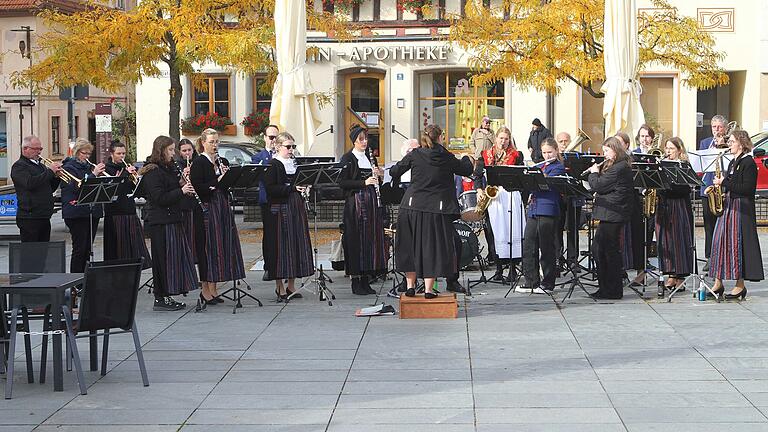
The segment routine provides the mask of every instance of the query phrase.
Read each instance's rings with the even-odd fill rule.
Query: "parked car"
[[[766,151],[768,151],[768,131],[763,131],[751,137],[751,139],[754,145],[753,153],[757,168],[758,173],[757,190],[757,195],[764,197],[768,197],[768,158],[766,155]]]
[[[251,163],[252,156],[258,153],[260,149],[250,143],[233,143],[223,142],[218,145],[218,153],[220,157],[227,159],[230,165],[242,165]],[[236,205],[243,205],[248,197],[258,197],[258,187],[250,188],[232,188],[233,195]]]

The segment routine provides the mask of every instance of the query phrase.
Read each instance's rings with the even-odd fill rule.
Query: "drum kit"
[[[484,228],[484,215],[478,209],[477,191],[473,190],[463,192],[458,199],[460,207],[460,218],[452,223],[462,242],[462,253],[459,259],[459,268],[463,269],[470,265],[472,262],[480,253],[479,234]]]

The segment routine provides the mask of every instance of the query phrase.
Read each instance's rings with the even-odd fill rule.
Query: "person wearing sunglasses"
[[[351,276],[353,293],[359,295],[377,294],[370,286],[370,278],[386,270],[387,251],[384,240],[384,224],[385,208],[382,203],[378,180],[383,176],[383,171],[378,165],[368,146],[367,130],[357,124],[350,129],[349,137],[354,147],[341,157],[340,164],[344,167],[339,183],[344,192],[345,202],[343,217],[343,242],[346,274]]]
[[[279,133],[279,127],[270,123],[265,129],[264,136],[265,148],[258,153],[252,156],[251,163],[259,165],[269,165],[272,158],[276,151],[275,146],[275,142],[276,138]],[[263,180],[259,180],[259,196],[258,201],[261,211],[262,219],[263,221],[267,210],[267,195],[265,185]]]
[[[296,147],[293,136],[285,131],[277,135],[275,142],[276,152],[264,177],[268,201],[266,214],[263,220],[263,239],[262,243],[264,262],[264,280],[274,280],[276,285],[277,302],[288,301],[289,296],[300,299],[301,293],[294,293],[295,279],[309,276],[314,273],[312,249],[310,238],[307,212],[302,194],[307,193],[309,188],[292,184],[297,170],[292,155]],[[283,283],[284,278],[288,280],[287,288]]]

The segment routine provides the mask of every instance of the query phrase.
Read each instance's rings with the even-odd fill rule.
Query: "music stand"
[[[581,198],[592,198],[592,194],[584,187],[582,183],[575,178],[568,175],[563,176],[555,176],[545,177],[545,181],[549,184],[551,188],[555,189],[565,196],[566,200],[571,200]],[[557,284],[563,286],[570,284],[568,291],[561,301],[561,304],[571,297],[577,285],[590,298],[596,302],[597,300],[592,297],[581,282],[575,270],[579,263],[574,264],[566,266],[566,274],[571,273],[571,279]],[[571,212],[572,222],[576,225],[575,216],[575,212]]]
[[[600,163],[605,160],[605,156],[592,154],[586,154],[575,152],[565,152],[562,153],[564,165],[568,174],[578,179],[582,177],[583,173],[596,163]]]
[[[125,177],[109,176],[87,176],[81,182],[80,189],[76,204],[78,206],[84,206],[88,205],[90,207],[89,218],[90,262],[94,262],[94,255],[93,246],[95,234],[93,232],[93,209],[95,205],[101,204],[102,208],[102,213],[104,213],[104,204],[112,203],[116,199],[119,186],[127,179]]]
[[[691,187],[691,198],[692,202],[699,188],[703,183],[690,164],[679,161],[662,161],[662,167],[668,178],[671,185],[686,186]],[[718,303],[721,299],[712,289],[712,288],[698,272],[698,262],[697,251],[695,243],[695,231],[693,219],[693,215],[691,213],[691,246],[693,250],[694,267],[694,271],[684,279],[682,283],[674,287],[668,295],[667,302],[671,302],[672,298],[677,294],[681,287],[685,287],[691,279],[694,283],[691,289],[695,296],[699,287],[704,286],[715,298]],[[663,291],[659,292],[663,297]]]
[[[231,166],[220,180],[217,187],[221,189],[225,189],[229,191],[228,198],[231,208],[232,214],[234,220],[234,200],[230,189],[238,187],[246,188],[255,186],[259,181],[268,168],[268,166],[262,165],[249,164],[240,166]],[[222,297],[234,302],[232,314],[235,314],[238,308],[243,308],[241,300],[246,297],[256,301],[259,306],[263,306],[262,302],[257,298],[249,293],[239,288],[240,282],[244,283],[249,291],[253,288],[244,280],[232,280],[232,287],[219,294],[217,297]],[[198,312],[206,308],[206,304],[198,299],[195,311]]]
[[[522,166],[490,166],[486,168],[487,181],[488,185],[503,187],[507,192],[518,191],[525,191],[532,192],[547,191],[550,189],[544,178],[542,171],[538,168]],[[513,222],[513,213],[510,205],[509,214],[509,224],[510,228],[509,249],[510,262],[509,275],[510,287],[504,297],[506,298],[517,286],[522,275],[522,267],[514,279],[512,277],[513,263],[512,265]],[[519,215],[519,223],[522,228],[524,219],[524,208],[521,201],[521,207]],[[521,256],[523,251],[524,231],[520,238]]]
[[[307,289],[314,284],[319,301],[327,301],[328,305],[332,306],[332,300],[335,300],[335,294],[326,286],[326,282],[333,283],[333,281],[325,274],[322,266],[318,266],[317,225],[317,204],[318,194],[317,187],[325,185],[328,186],[337,184],[342,171],[344,167],[334,163],[317,163],[297,166],[296,174],[293,181],[292,186],[308,186],[315,190],[313,196],[314,201],[313,222],[313,251],[314,267],[315,271],[312,279],[308,285],[306,280],[302,282],[301,286],[288,297],[287,302],[297,293],[303,289]],[[309,194],[303,194],[308,214],[310,211],[309,198]]]

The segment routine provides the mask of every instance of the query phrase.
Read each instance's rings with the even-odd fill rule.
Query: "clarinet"
[[[184,172],[174,157],[172,160],[181,178],[187,183],[191,183],[188,177],[184,173]],[[196,191],[193,188],[193,194],[198,204],[203,212],[207,212],[207,208],[203,204],[198,195]]]
[[[376,182],[374,186],[377,202],[377,207],[382,207],[381,195],[380,190],[379,179],[375,176],[373,172],[377,165],[376,159],[372,155],[370,151],[366,152],[370,163],[372,167],[372,176],[376,177]]]

